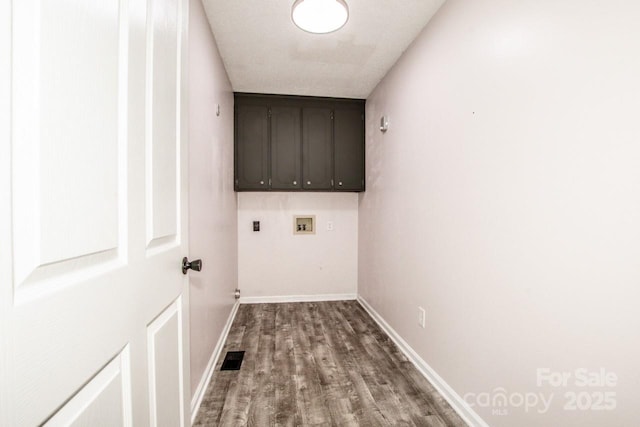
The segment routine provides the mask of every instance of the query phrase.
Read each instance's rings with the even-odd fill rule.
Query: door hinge
[[[334,114],[333,110],[330,114],[330,119],[333,120],[334,120]]]
[[[268,117],[271,117],[272,115],[271,109],[269,107],[268,109]]]

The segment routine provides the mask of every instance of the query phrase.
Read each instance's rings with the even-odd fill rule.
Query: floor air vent
[[[226,354],[220,371],[231,370],[239,370],[241,366],[245,351],[231,351]]]

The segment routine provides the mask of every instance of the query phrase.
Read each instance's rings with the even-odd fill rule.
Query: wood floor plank
[[[262,323],[258,343],[257,352],[255,356],[255,366],[253,382],[251,391],[250,404],[248,415],[248,426],[262,427],[263,426],[275,425],[275,391],[273,375],[273,359],[275,351],[275,317],[276,307],[273,305],[265,305],[263,311]]]
[[[331,325],[328,335],[331,345],[336,351],[336,360],[340,368],[341,377],[336,381],[344,383],[344,393],[350,404],[352,417],[359,423],[363,425],[385,425],[385,420],[376,403],[366,382],[363,378],[363,374],[368,366],[367,364],[360,364],[357,359],[361,357],[353,343],[353,330],[343,317],[336,317],[337,311],[329,306],[325,306],[324,316]]]
[[[315,304],[309,303],[301,310],[297,310],[294,314],[297,324],[294,333],[297,345],[293,347],[296,355],[296,372],[300,393],[302,397],[302,407],[299,403],[298,407],[305,425],[321,425],[330,424],[329,412],[323,395],[317,362],[313,354],[314,348],[318,347],[318,340],[322,338],[316,336],[314,330],[314,316]]]
[[[400,426],[437,427],[466,425],[444,399],[419,372],[385,333],[356,301],[272,304],[249,304],[240,306],[222,352],[244,350],[246,355],[240,371],[219,371],[219,361],[200,408],[195,426]]]
[[[300,423],[296,424],[295,385],[296,384],[294,374],[295,370],[294,343],[292,334],[291,313],[296,307],[290,304],[281,304],[276,307],[275,326],[275,341],[274,364],[273,376],[275,389],[275,425],[279,427],[284,426],[294,426]]]
[[[424,393],[424,388],[417,387],[413,380],[405,373],[416,370],[413,366],[405,357],[384,332],[379,329],[375,329],[363,335],[359,342],[363,345],[369,355],[374,359],[374,363],[378,370],[377,376],[385,378],[395,378],[391,384],[392,392],[387,395],[395,395],[401,403],[399,407],[391,405],[393,409],[397,407],[402,415],[410,415],[415,425],[424,425],[430,416],[437,412],[432,403],[431,394],[436,390],[429,390],[430,393]],[[357,331],[365,331],[369,329],[370,316],[360,309],[350,313],[348,320]],[[425,380],[424,386],[431,385]]]
[[[247,315],[244,319],[245,325],[245,331],[241,345],[241,350],[245,351],[244,359],[241,370],[232,372],[237,372],[236,378],[229,387],[220,418],[220,425],[239,426],[244,426],[248,425],[248,414],[251,401],[251,392],[255,375],[256,356],[258,352],[258,345],[260,337],[261,327],[261,322],[263,315],[261,305],[249,308],[253,310],[252,322]]]

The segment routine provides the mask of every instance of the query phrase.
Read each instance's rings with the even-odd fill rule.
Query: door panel
[[[118,265],[119,249],[124,243],[122,230],[126,228],[126,216],[122,215],[126,202],[126,191],[122,191],[121,179],[125,166],[125,143],[122,128],[127,123],[118,116],[118,105],[126,96],[126,85],[119,84],[119,64],[126,68],[127,61],[126,52],[119,48],[123,34],[118,2],[102,5],[99,17],[88,8],[82,8],[69,16],[71,6],[42,2],[40,16],[34,13],[35,2],[15,2],[14,7],[14,20],[22,25],[14,28],[14,45],[21,49],[13,58],[13,111],[12,172],[14,259],[16,300],[22,301],[52,292],[61,286],[75,283],[75,278],[99,273]],[[103,75],[100,85],[96,85],[94,75]],[[100,25],[103,35],[91,30]],[[60,26],[57,22],[62,18],[68,25]],[[60,201],[71,201],[73,209]],[[95,56],[94,51],[104,52],[104,56]]]
[[[48,421],[43,426],[48,427],[67,426],[80,427],[92,427],[97,425],[112,426],[132,426],[131,397],[129,347],[127,347],[105,367]]]
[[[186,62],[187,0],[125,0],[110,2],[22,0],[0,4],[0,192],[0,346],[0,426],[72,424],[149,425],[149,378],[146,328],[170,306],[178,303],[180,314],[188,303],[187,282],[180,270],[180,259],[186,255],[187,188],[185,111],[183,93]],[[174,352],[180,356],[172,371],[155,370],[154,382],[175,386],[177,369],[179,389],[157,395],[157,406],[177,408],[183,423],[187,420],[182,391],[189,379],[182,360],[188,357],[186,323],[181,315],[173,319],[172,328],[181,331],[177,338],[170,337]]]
[[[301,188],[301,137],[300,108],[292,107],[271,107],[271,168],[272,184],[271,188],[275,190],[282,190],[297,189]]]
[[[312,107],[303,108],[303,188],[310,190],[330,190],[332,186],[331,182],[333,174],[332,126],[331,113],[331,108]]]
[[[10,417],[8,408],[11,397],[12,390],[2,384],[9,384],[10,373],[11,369],[9,365],[10,356],[8,351],[1,349],[8,349],[12,344],[9,334],[9,312],[13,304],[14,291],[13,282],[13,268],[11,235],[12,231],[11,180],[11,115],[12,111],[11,96],[11,70],[12,32],[11,27],[12,21],[11,2],[3,1],[0,5],[0,237],[0,291],[0,425],[4,424]]]
[[[147,330],[147,337],[149,356],[150,424],[152,426],[160,426],[175,427],[184,425],[184,412],[183,369],[182,308],[182,303],[179,299],[170,306],[155,320],[149,326]]]
[[[178,76],[177,58],[178,52],[178,39],[176,29],[178,25],[178,9],[176,0],[154,0],[149,2],[148,11],[152,25],[147,27],[147,77],[148,81],[147,108],[147,121],[146,156],[147,184],[146,196],[147,226],[147,240],[148,248],[175,244],[177,240],[179,210],[176,209],[179,190],[180,139],[177,134],[178,91],[180,86],[176,84]]]

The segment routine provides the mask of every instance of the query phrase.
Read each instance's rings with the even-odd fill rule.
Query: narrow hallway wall
[[[189,396],[193,396],[202,380],[215,347],[222,332],[235,301],[233,293],[237,285],[237,208],[236,195],[233,190],[233,92],[200,0],[190,0],[189,65],[189,150],[190,172],[189,231],[190,257],[203,259],[203,271],[190,273],[190,344],[191,388]],[[216,115],[217,105],[220,105],[220,116]]]
[[[367,190],[359,201],[359,293],[415,349],[420,356],[490,424],[499,427],[638,425],[640,415],[637,398],[640,381],[640,166],[640,3],[620,0],[606,2],[562,1],[448,0],[367,100]],[[553,399],[547,410],[539,400],[535,407],[517,406],[519,397],[532,393]],[[581,383],[581,367],[598,378],[618,378],[607,385],[588,386]],[[568,373],[567,383],[553,387],[545,373]],[[381,115],[389,116],[390,128],[384,135],[378,130]],[[504,406],[491,406],[500,393],[515,399]],[[418,306],[426,308],[426,329],[418,326]],[[478,399],[484,392],[491,398],[488,406]],[[581,395],[580,407],[570,400]],[[601,401],[607,391],[614,398]]]

